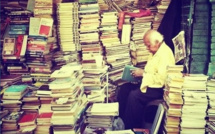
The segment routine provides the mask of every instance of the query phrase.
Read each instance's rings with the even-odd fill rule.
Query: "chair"
[[[158,134],[159,130],[162,120],[164,113],[164,108],[162,104],[158,104],[158,106],[154,120],[152,124],[147,126],[148,127],[140,128],[135,128],[133,129],[135,134],[144,134],[142,133],[147,134]]]

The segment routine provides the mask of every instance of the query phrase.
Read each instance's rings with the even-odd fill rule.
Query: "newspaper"
[[[179,34],[175,36],[172,40],[174,45],[175,55],[175,61],[176,63],[185,58],[186,56],[185,40],[185,33],[186,32],[183,31],[179,32]]]

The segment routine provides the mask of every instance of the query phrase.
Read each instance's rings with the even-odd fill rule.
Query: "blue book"
[[[9,87],[5,90],[4,95],[22,95],[24,91],[25,92],[27,90],[28,86],[26,85],[13,85]]]
[[[138,68],[131,65],[125,65],[122,75],[122,78],[120,79],[130,82],[141,82],[142,77],[134,77],[131,75],[131,71],[137,69],[138,69]]]

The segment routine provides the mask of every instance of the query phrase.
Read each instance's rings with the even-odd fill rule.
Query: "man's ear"
[[[156,39],[155,43],[158,47],[160,44],[161,43],[157,40]]]

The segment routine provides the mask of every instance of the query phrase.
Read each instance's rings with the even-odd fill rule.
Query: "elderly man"
[[[163,36],[157,31],[153,30],[150,30],[145,33],[143,40],[148,49],[151,53],[151,55],[147,62],[147,63],[144,69],[138,69],[131,71],[131,74],[135,77],[142,77],[142,82],[138,84],[127,83],[121,86],[120,90],[118,94],[119,108],[120,116],[124,122],[125,126],[125,129],[140,128],[142,127],[144,111],[144,109],[147,103],[156,99],[162,99],[163,95],[163,89],[165,81],[167,74],[167,69],[166,69],[168,65],[175,65],[175,61],[173,53],[171,49],[165,44]]]

